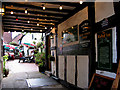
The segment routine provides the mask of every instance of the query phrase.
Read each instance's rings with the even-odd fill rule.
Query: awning
[[[34,44],[27,43],[23,43],[21,44],[29,48],[34,49],[35,44],[34,46]]]
[[[6,45],[8,44],[4,45],[4,48],[7,49],[17,49],[18,47],[11,45]]]

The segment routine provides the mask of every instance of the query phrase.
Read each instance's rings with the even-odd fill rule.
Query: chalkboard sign
[[[90,38],[90,28],[91,30],[90,22],[87,20],[83,21],[79,26],[79,35],[80,43],[81,47],[88,47],[89,46]]]
[[[112,78],[111,78],[97,74],[94,74],[89,87],[89,90],[100,90],[102,88],[107,90],[111,90],[114,79]]]
[[[97,33],[97,43],[98,53],[97,51],[98,57],[98,69],[107,70],[111,70],[112,68],[112,30],[111,29],[109,30]]]

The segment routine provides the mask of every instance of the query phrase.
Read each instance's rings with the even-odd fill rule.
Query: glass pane
[[[74,26],[62,32],[62,44],[70,43],[71,42],[78,41],[78,25]]]

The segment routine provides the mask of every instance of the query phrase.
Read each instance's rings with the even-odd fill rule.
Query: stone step
[[[52,76],[52,72],[48,71],[45,71],[45,74],[50,77]]]

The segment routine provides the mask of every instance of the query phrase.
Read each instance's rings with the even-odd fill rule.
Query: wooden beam
[[[16,7],[29,8],[34,9],[43,10],[42,6],[40,6],[28,5],[27,3],[25,4],[15,3],[11,2],[5,3],[7,2],[3,2],[3,5],[8,6],[14,5],[12,6]],[[65,12],[69,13],[73,11],[71,10],[66,9],[60,10],[59,11],[59,7],[57,8],[47,8],[47,6],[45,12],[49,11],[60,12]],[[31,1],[31,3],[32,3],[32,2]]]
[[[2,22],[5,24],[6,23],[10,24],[8,23],[12,24],[10,23],[14,24],[18,24],[16,25],[20,24],[24,26],[25,25],[31,25],[37,27],[42,27],[45,26],[43,27],[48,26],[54,26],[53,23],[39,23],[39,26],[37,26],[37,23],[35,23],[29,22],[31,23],[26,22],[16,21],[17,20],[13,21],[6,20]]]
[[[43,19],[44,20],[31,19],[32,18],[29,19],[25,18],[27,19],[21,18],[19,18],[19,21],[24,22],[30,21],[35,22],[39,22],[43,23],[41,22],[48,23],[55,23],[59,21],[47,21]],[[2,20],[3,22],[7,20],[10,21],[16,21],[16,17],[11,17],[7,16],[9,17],[6,16],[2,18]]]
[[[63,13],[58,13],[60,14],[47,12],[42,12],[38,11],[40,12],[36,11],[32,11],[28,10],[28,13],[33,14],[38,14],[50,16],[54,16],[58,17],[56,16],[60,17],[64,17],[66,15]],[[21,10],[15,9],[6,8],[5,10],[9,12],[14,11],[12,12],[19,13],[25,13],[25,10]]]
[[[34,19],[38,18],[41,19],[54,20],[58,20],[58,21],[62,19],[62,18],[53,17],[49,17],[45,16],[47,17],[39,16],[28,15],[22,14],[15,14],[5,13],[5,16],[3,17],[8,16],[14,16],[20,18],[18,17],[27,18],[36,18]]]
[[[3,22],[3,25],[15,25],[22,26],[35,27],[41,27],[36,25],[37,24],[28,24],[15,22]],[[46,25],[44,26],[49,27],[53,26],[55,25],[43,24],[39,24],[42,25]]]

